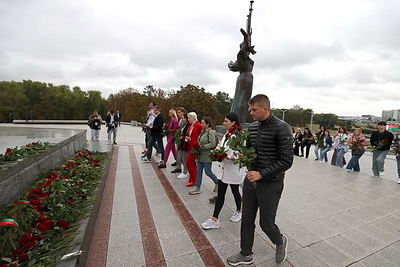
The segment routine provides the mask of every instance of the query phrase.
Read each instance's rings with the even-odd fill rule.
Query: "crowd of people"
[[[377,130],[372,133],[370,139],[370,144],[363,134],[361,128],[356,128],[350,135],[345,127],[341,126],[336,133],[332,136],[329,130],[324,126],[320,127],[320,130],[313,135],[309,128],[305,128],[303,133],[299,127],[296,131],[292,128],[293,137],[294,143],[293,154],[300,157],[304,157],[304,148],[306,148],[306,153],[305,157],[308,158],[311,145],[315,145],[314,151],[315,153],[315,161],[324,162],[328,162],[328,152],[333,151],[331,160],[331,164],[338,167],[343,168],[350,172],[360,172],[360,165],[359,161],[365,152],[369,144],[373,150],[372,161],[372,172],[375,177],[384,177],[384,165],[386,157],[391,149],[393,150],[396,156],[398,176],[397,181],[400,185],[400,162],[399,139],[386,129],[386,122],[382,121],[377,124]],[[346,163],[345,154],[349,152],[351,155],[350,160]]]
[[[290,130],[289,125],[272,114],[270,110],[270,103],[267,95],[256,95],[249,101],[249,111],[255,122],[249,125],[247,139],[242,145],[249,149],[253,148],[257,156],[249,169],[236,163],[243,155],[230,146],[230,139],[235,136],[235,130],[241,128],[238,115],[232,112],[225,115],[223,124],[227,131],[219,141],[213,127],[212,119],[207,116],[199,119],[194,111],[189,112],[183,107],[168,110],[168,120],[166,121],[161,113],[161,109],[156,103],[150,103],[146,116],[146,121],[143,126],[146,148],[142,153],[142,163],[152,162],[153,147],[160,159],[157,163],[158,168],[165,169],[172,152],[173,161],[171,173],[176,174],[177,179],[186,179],[189,195],[200,195],[204,171],[214,184],[213,192],[216,194],[208,200],[215,204],[213,214],[200,225],[205,230],[221,228],[219,215],[224,205],[226,193],[229,186],[233,195],[236,207],[230,219],[234,223],[241,221],[241,229],[240,252],[227,259],[228,265],[253,264],[253,246],[256,215],[259,209],[260,227],[276,246],[275,259],[278,264],[286,259],[288,240],[275,223],[276,212],[283,189],[285,172],[293,164],[293,155],[308,158],[313,144],[316,162],[327,163],[329,151],[333,151],[331,164],[349,171],[360,172],[360,160],[369,144],[359,127],[349,134],[345,127],[340,127],[334,135],[323,125],[314,135],[309,128]],[[370,144],[373,149],[372,166],[373,176],[383,177],[385,159],[391,149],[396,152],[398,171],[398,181],[400,185],[400,154],[398,141],[391,132],[387,131],[385,122],[379,122],[377,131],[371,133]],[[113,143],[116,144],[116,136],[121,116],[111,111],[105,119],[109,141],[113,134]],[[101,117],[95,112],[90,116],[88,124],[92,131],[92,140],[98,140],[101,123]],[[213,153],[216,151],[224,151],[224,156],[218,160],[221,173],[218,178],[212,171]],[[347,163],[345,156],[350,151],[351,157]],[[163,142],[164,136],[166,140],[165,149]]]
[[[169,110],[169,121],[164,121],[160,107],[154,103],[150,103],[144,125],[146,149],[142,153],[142,163],[148,163],[152,161],[153,147],[161,159],[157,163],[158,168],[166,168],[171,151],[175,161],[171,165],[175,167],[171,172],[177,175],[177,179],[186,179],[186,185],[189,189],[187,194],[194,195],[200,194],[204,172],[211,179],[214,184],[213,192],[217,194],[208,200],[215,204],[213,214],[200,226],[207,230],[220,228],[219,215],[224,205],[226,193],[229,186],[235,201],[235,209],[230,219],[233,223],[241,221],[241,251],[227,259],[229,265],[249,264],[253,262],[252,250],[254,238],[255,218],[259,208],[261,217],[260,224],[262,229],[276,246],[276,262],[281,263],[286,257],[288,240],[280,231],[275,222],[275,217],[283,187],[285,171],[291,167],[293,160],[292,138],[289,125],[275,117],[270,111],[270,103],[268,97],[264,95],[256,95],[249,101],[250,114],[256,122],[249,126],[249,135],[243,145],[249,148],[253,147],[257,153],[257,157],[250,170],[237,164],[236,160],[242,156],[239,152],[230,147],[230,139],[236,137],[236,130],[242,132],[238,115],[232,112],[225,115],[223,124],[227,131],[219,141],[213,128],[212,118],[206,116],[200,119],[195,112],[187,112],[184,107]],[[212,171],[213,154],[217,151],[224,151],[218,165],[221,169],[221,174],[218,178]],[[163,137],[166,137],[167,143],[164,150]],[[265,140],[260,143],[259,138]]]

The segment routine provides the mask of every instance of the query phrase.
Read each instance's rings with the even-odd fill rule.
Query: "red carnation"
[[[56,225],[62,227],[63,229],[67,229],[69,227],[69,223],[67,221],[63,220],[58,220],[60,221],[57,221]]]
[[[389,139],[383,139],[384,142],[389,142]]]
[[[46,224],[39,223],[36,228],[41,232],[45,232],[50,230],[52,228],[48,225],[44,225]]]
[[[6,151],[6,153],[4,154],[11,155],[12,151],[12,149],[11,148],[7,148]]]
[[[18,256],[18,262],[25,262],[27,259],[27,253],[20,253]]]
[[[199,149],[200,149],[200,145],[197,141],[194,146],[194,148]]]

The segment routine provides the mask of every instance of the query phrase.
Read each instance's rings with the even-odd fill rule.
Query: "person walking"
[[[118,121],[118,117],[114,114],[116,113],[112,110],[109,115],[107,115],[106,121],[108,137],[108,140],[111,141],[111,134],[113,137],[113,144],[117,144],[116,139],[117,135]]]
[[[346,167],[347,171],[351,171],[360,172],[360,167],[359,160],[361,157],[365,152],[365,147],[367,147],[368,143],[364,136],[363,137],[362,130],[359,128],[355,128],[352,135],[349,138],[347,143],[351,151],[352,156]]]
[[[156,142],[157,146],[160,151],[161,155],[161,160],[157,163],[162,164],[164,160],[164,153],[163,138],[162,131],[163,133],[164,120],[163,116],[162,116],[160,107],[156,105],[155,107],[154,105],[154,113],[156,116],[153,122],[153,124],[151,130],[151,134],[150,141],[149,141],[147,153],[143,156],[142,157],[142,161],[145,162],[151,162],[152,150],[153,147]]]
[[[195,145],[197,142],[199,136],[202,131],[202,127],[201,125],[197,120],[197,114],[194,112],[190,112],[186,115],[188,115],[188,120],[189,124],[187,132],[186,139],[188,143],[188,151],[189,153],[186,160],[186,163],[189,174],[189,179],[185,186],[189,187],[194,186],[196,182],[196,173],[197,169],[195,159],[195,154],[191,153],[195,147]]]
[[[301,153],[300,157],[303,157],[304,155],[304,147],[306,147],[306,156],[304,157],[308,158],[311,145],[315,143],[313,134],[311,133],[310,129],[306,127],[304,130],[303,137],[303,141],[301,147]]]
[[[319,158],[319,156],[322,151],[323,147],[323,141],[325,137],[326,126],[321,126],[320,129],[320,131],[315,134],[316,141],[315,144],[315,148],[314,150],[316,158],[315,161],[321,160],[323,160]]]
[[[300,128],[297,128],[294,138],[294,150],[293,148],[294,154],[295,156],[299,156],[299,149],[302,143],[303,139],[303,135]]]
[[[171,166],[175,166],[175,169],[170,172],[173,173],[181,173],[182,171],[182,166],[183,164],[185,169],[186,167],[186,163],[181,161],[182,159],[182,153],[180,142],[178,142],[176,146],[177,152],[177,157],[175,163],[171,164]],[[184,119],[184,115],[186,111],[184,107],[180,107],[178,108],[177,109],[177,115],[179,119],[178,125],[179,127],[180,132],[182,129],[186,124],[183,119]]]
[[[239,190],[239,186],[243,183],[245,175],[245,168],[240,168],[232,162],[238,157],[233,150],[228,145],[228,140],[234,135],[230,133],[236,126],[240,126],[238,115],[232,112],[225,116],[223,124],[227,130],[226,134],[223,137],[216,149],[224,148],[227,157],[221,161],[222,173],[221,177],[218,181],[218,193],[215,201],[215,205],[212,217],[203,223],[201,225],[204,230],[220,228],[219,214],[225,202],[225,197],[228,186],[230,186],[232,194],[233,194],[236,206],[236,209],[229,221],[236,222],[240,221],[242,217],[241,208],[241,196]]]
[[[376,177],[384,177],[384,162],[391,146],[394,138],[393,134],[386,130],[386,122],[382,121],[378,123],[378,130],[373,132],[370,139],[371,146],[373,147],[372,167],[373,175]]]
[[[148,149],[148,145],[150,141],[151,135],[151,128],[153,127],[153,123],[156,117],[156,115],[154,111],[156,105],[154,102],[150,102],[152,103],[149,103],[149,110],[147,111],[145,129],[146,129],[145,136],[145,143],[146,149],[141,153],[144,155],[146,154]],[[154,147],[158,154],[160,149],[157,147],[157,143],[154,143]]]
[[[119,110],[117,110],[116,113],[116,115],[118,119],[118,126],[121,126],[121,118],[122,116]]]
[[[170,119],[167,125],[166,124],[167,130],[167,143],[165,149],[164,155],[164,159],[163,163],[159,164],[157,168],[166,168],[166,164],[168,161],[169,154],[172,152],[173,156],[176,162],[177,155],[176,148],[176,146],[174,140],[174,135],[178,128],[179,128],[177,116],[176,112],[173,108],[169,110],[169,115]]]
[[[322,149],[320,155],[320,160],[321,164],[324,160],[326,164],[328,161],[327,153],[332,149],[332,145],[333,143],[331,135],[330,137],[330,132],[327,130],[325,130],[324,135],[323,144]]]
[[[348,134],[346,128],[342,126],[340,126],[338,132],[339,133],[335,136],[334,147],[335,151],[337,151],[336,158],[335,166],[343,168],[345,160],[344,157],[345,153],[347,153],[349,148],[347,144],[348,142]]]
[[[212,171],[212,162],[209,156],[210,151],[216,147],[216,135],[214,130],[211,130],[211,118],[206,116],[201,121],[202,131],[198,138],[199,152],[197,156],[197,160],[196,165],[197,165],[196,180],[195,187],[191,190],[189,192],[190,195],[200,194],[200,190],[202,182],[203,170],[204,170],[207,176],[211,178],[215,185],[214,190],[215,192],[218,184],[218,180],[216,176]]]
[[[97,110],[94,110],[93,114],[90,115],[89,119],[88,124],[91,130],[91,140],[95,140],[98,141],[101,128],[102,119],[100,115],[98,114]]]
[[[189,153],[188,150],[188,141],[186,138],[189,126],[187,114],[183,114],[182,119],[183,123],[183,127],[179,130],[181,131],[181,136],[180,141],[178,145],[178,148],[181,153],[178,153],[177,158],[177,162],[180,162],[182,167],[182,172],[176,177],[179,179],[186,179],[188,176],[188,172],[186,162]]]
[[[253,264],[252,250],[254,241],[255,220],[259,208],[260,226],[263,231],[276,246],[275,260],[278,264],[285,260],[287,253],[288,240],[286,236],[281,234],[279,227],[275,223],[275,219],[280,198],[283,190],[285,173],[292,165],[293,161],[293,138],[288,124],[274,116],[271,112],[269,99],[266,95],[260,94],[255,96],[249,101],[250,109],[250,114],[255,121],[249,127],[249,135],[246,144],[247,147],[254,147],[257,155],[256,160],[252,167],[252,170],[247,172],[243,187],[243,210],[241,226],[241,236],[240,245],[241,251],[227,259],[228,264],[234,266],[241,264]],[[256,182],[256,186],[252,185]]]

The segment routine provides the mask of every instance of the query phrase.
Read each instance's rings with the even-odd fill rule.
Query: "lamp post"
[[[283,122],[285,119],[285,112],[287,112],[287,110],[285,109],[283,109],[282,112],[283,113],[282,118]]]
[[[312,131],[313,121],[314,112],[312,110],[311,112],[311,116],[310,127],[310,131]]]

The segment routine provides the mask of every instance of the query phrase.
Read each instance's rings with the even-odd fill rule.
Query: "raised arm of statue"
[[[237,71],[242,72],[251,72],[253,67],[254,61],[250,59],[249,54],[250,53],[248,43],[249,45],[248,39],[249,37],[247,33],[243,29],[239,29],[243,35],[244,39],[243,41],[240,45],[240,49],[237,55],[237,58],[235,62],[231,61],[228,64],[229,69],[232,71],[237,72]]]

